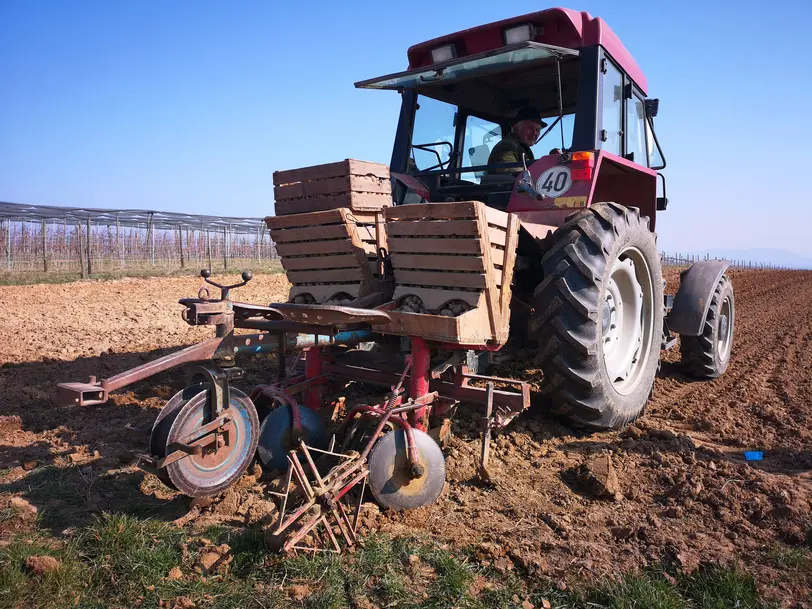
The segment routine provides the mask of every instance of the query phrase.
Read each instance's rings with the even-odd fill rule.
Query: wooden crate
[[[341,208],[348,208],[354,211],[375,211],[392,205],[391,183],[389,169],[386,165],[346,158],[344,161],[290,170],[274,172],[275,214],[279,216]]]
[[[348,302],[380,290],[377,250],[379,244],[385,247],[385,237],[381,213],[354,212],[346,208],[283,216],[273,216],[264,218],[291,285],[288,301],[320,304]]]
[[[395,277],[394,301],[385,305],[393,321],[378,330],[398,335],[419,336],[432,340],[471,346],[500,345],[506,343],[509,326],[509,308],[519,226],[518,217],[490,208],[480,202],[410,204],[384,209],[388,246]],[[419,297],[426,312],[416,313],[398,310],[409,297]],[[457,316],[439,315],[453,301],[464,303],[471,309]]]

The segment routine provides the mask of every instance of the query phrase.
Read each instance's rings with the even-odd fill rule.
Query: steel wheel
[[[169,465],[158,473],[161,479],[167,481],[168,485],[191,497],[212,496],[226,489],[242,475],[252,460],[256,451],[259,428],[258,418],[252,402],[242,391],[232,387],[230,403],[223,413],[230,416],[231,420],[220,434],[218,441],[207,446],[200,455],[190,455]],[[169,454],[172,444],[182,441],[204,425],[204,414],[207,407],[208,392],[202,389],[206,386],[194,385],[177,395],[187,392],[185,399],[170,401],[155,426],[151,443],[152,453],[160,458]]]

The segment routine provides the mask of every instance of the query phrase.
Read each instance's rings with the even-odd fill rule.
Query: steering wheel
[[[412,144],[412,148],[421,150],[433,153],[437,156],[438,164],[421,171],[430,171],[438,168],[445,169],[444,165],[447,163],[449,167],[454,157],[453,154],[453,145],[447,141],[439,141],[439,142],[420,144]],[[435,148],[438,145],[444,145],[449,147],[449,157],[447,161],[442,161],[440,154]]]

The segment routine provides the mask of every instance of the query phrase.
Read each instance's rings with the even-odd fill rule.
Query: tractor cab
[[[620,189],[638,200],[628,201],[653,218],[657,205],[657,171],[666,165],[652,126],[658,101],[646,99],[647,81],[632,57],[602,19],[566,9],[551,9],[467,30],[413,46],[408,50],[409,70],[356,83],[356,87],[399,91],[403,101],[390,165],[396,203],[479,200],[495,208],[516,212],[586,207],[593,194],[610,195]],[[511,133],[517,112],[528,105],[537,108],[544,121],[538,140],[531,146],[533,159],[519,159],[514,163],[495,163],[488,160],[495,145]],[[544,224],[557,224],[555,213]]]

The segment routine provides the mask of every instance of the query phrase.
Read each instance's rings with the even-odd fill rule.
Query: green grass
[[[468,551],[446,547],[429,538],[391,538],[380,535],[367,536],[355,550],[338,556],[326,553],[285,559],[265,552],[261,530],[213,527],[197,536],[161,521],[120,514],[105,514],[82,526],[74,537],[59,541],[41,531],[16,538],[10,545],[0,548],[0,609],[35,607],[49,609],[73,607],[157,607],[161,602],[186,597],[198,608],[247,609],[299,607],[318,609],[381,607],[415,608],[518,609],[526,599],[539,609],[545,599],[559,609],[769,609],[760,597],[753,578],[739,569],[708,568],[695,574],[675,579],[656,572],[628,575],[592,588],[582,586],[560,591],[551,582],[537,578],[523,578],[516,571],[504,574],[479,564]],[[222,575],[203,578],[193,570],[202,544],[201,536],[216,544],[228,543],[233,561]],[[62,563],[57,571],[43,575],[31,574],[24,566],[28,555],[52,555]],[[183,578],[170,581],[166,577],[173,567],[180,567]]]
[[[168,267],[145,265],[132,265],[127,267],[104,270],[87,275],[83,279],[79,270],[65,271],[53,271],[45,272],[41,270],[23,271],[0,271],[0,285],[59,284],[83,280],[92,280],[101,281],[124,278],[172,277],[193,276],[199,275],[201,269],[208,266],[207,260],[202,263],[194,261],[187,264],[185,268]],[[281,262],[277,260],[264,260],[259,263],[252,259],[230,261],[228,270],[223,269],[222,260],[213,262],[212,274],[238,274],[244,270],[250,270],[256,273],[274,274],[283,272]]]

